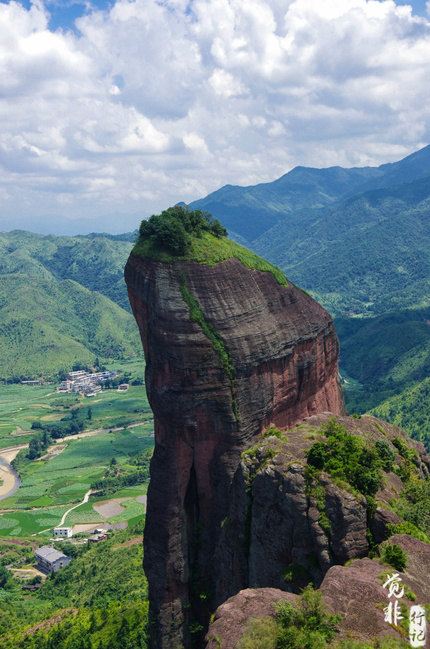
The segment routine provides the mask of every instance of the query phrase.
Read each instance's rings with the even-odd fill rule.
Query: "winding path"
[[[5,499],[14,494],[19,488],[21,484],[19,476],[11,465],[12,460],[16,457],[19,451],[23,449],[28,448],[28,444],[23,444],[17,446],[0,449],[0,501]],[[118,432],[125,429],[124,425],[123,427],[108,428],[104,429],[102,428],[86,431],[73,435],[68,435],[64,437],[56,439],[54,444],[50,448],[56,447],[55,445],[96,435],[109,432]],[[127,425],[128,428],[135,428],[147,422],[141,421],[132,423]]]
[[[87,503],[92,492],[92,490],[91,489],[86,492],[86,493],[82,501],[70,508],[64,513],[60,522],[57,527],[61,527],[64,525],[66,518],[70,512],[84,504]]]

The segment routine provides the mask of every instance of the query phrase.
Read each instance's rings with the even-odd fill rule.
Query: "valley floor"
[[[107,494],[91,488],[92,484],[101,480],[109,473],[109,467],[114,461],[119,476],[137,470],[135,458],[153,447],[153,420],[143,386],[131,386],[126,393],[119,393],[115,390],[104,390],[92,399],[59,394],[50,386],[5,385],[0,387],[0,537],[7,538],[34,535],[50,537],[52,528],[60,524],[73,527],[75,532],[82,532],[98,525],[109,528],[123,528],[142,521],[145,511],[147,484],[123,485],[119,480],[117,487],[111,485]],[[55,422],[66,416],[72,406],[86,415],[84,431],[76,435],[69,435],[55,440],[39,459],[21,462],[19,458],[19,477],[10,464],[20,451],[24,452],[33,435],[38,434],[38,429],[31,429],[32,421]]]

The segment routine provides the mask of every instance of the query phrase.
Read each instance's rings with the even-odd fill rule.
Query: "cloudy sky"
[[[276,178],[298,164],[316,166],[377,164],[398,159],[430,142],[430,2],[403,3],[386,0],[119,0],[115,2],[76,0],[0,2],[0,229],[25,228],[34,231],[68,233],[98,231],[122,232],[134,228],[140,218],[180,200],[191,201],[225,184],[251,184]]]

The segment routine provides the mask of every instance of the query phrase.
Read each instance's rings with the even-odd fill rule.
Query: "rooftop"
[[[35,556],[50,562],[54,562],[57,560],[67,558],[66,555],[50,546],[43,546],[37,550],[36,549]]]

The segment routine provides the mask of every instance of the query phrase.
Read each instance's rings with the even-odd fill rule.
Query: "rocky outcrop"
[[[383,585],[387,578],[394,573],[398,574],[406,591],[400,603],[408,609],[411,605],[427,605],[430,601],[430,587],[428,579],[430,572],[430,545],[405,535],[393,535],[388,541],[400,546],[406,551],[407,563],[405,571],[401,572],[376,560],[366,558],[354,561],[349,566],[334,566],[327,573],[321,586],[321,590],[325,602],[330,609],[340,615],[339,629],[342,636],[363,640],[372,640],[386,635],[399,636],[398,631],[385,622],[383,611],[388,602],[388,594]]]
[[[347,566],[336,565],[330,568],[325,576],[320,588],[326,608],[339,616],[337,638],[345,640],[374,641],[378,638],[388,636],[400,639],[404,633],[403,628],[396,629],[385,622],[383,609],[388,605],[388,591],[382,587],[388,577],[397,572],[405,589],[404,594],[400,601],[403,608],[403,614],[407,619],[407,609],[414,604],[427,605],[430,601],[430,587],[428,579],[430,572],[430,545],[405,535],[393,535],[388,542],[398,544],[405,550],[407,558],[407,566],[404,572],[399,572],[375,559],[364,558],[354,560]],[[295,606],[298,602],[298,596],[272,588],[257,588],[244,590],[232,597],[216,611],[208,632],[206,649],[236,649],[251,619],[275,615],[277,603],[286,600]]]
[[[404,484],[396,473],[390,472],[385,473],[382,486],[376,494],[376,508],[369,508],[365,497],[347,484],[321,472],[316,480],[309,482],[306,453],[316,440],[322,440],[321,427],[329,421],[331,415],[323,414],[310,417],[294,427],[271,436],[269,431],[254,440],[254,445],[244,452],[232,484],[229,512],[224,521],[216,553],[219,595],[226,593],[230,596],[247,585],[254,588],[269,587],[295,592],[311,582],[318,587],[330,568],[367,555],[370,549],[369,543],[380,543],[393,534],[391,527],[401,519],[389,509],[389,503],[400,494]],[[343,416],[336,419],[350,432],[365,439],[369,448],[379,441],[384,443],[398,463],[403,463],[394,441],[402,439],[409,449],[414,449],[414,469],[418,477],[427,477],[430,459],[422,446],[406,439],[402,431],[373,417],[354,418]]]
[[[216,611],[206,639],[206,649],[235,649],[250,619],[272,616],[276,613],[276,605],[280,602],[286,601],[294,605],[297,599],[296,595],[278,590],[274,588],[263,588],[259,589],[248,589],[241,591],[221,605]]]
[[[131,255],[125,273],[131,306],[139,327],[146,357],[146,389],[154,413],[155,450],[152,462],[145,533],[145,567],[149,584],[152,649],[174,649],[202,645],[210,610],[250,583],[272,585],[278,570],[272,562],[263,570],[264,540],[257,542],[255,526],[262,524],[264,517],[283,518],[288,538],[296,538],[282,564],[287,567],[297,553],[311,555],[306,538],[309,520],[317,517],[315,508],[309,510],[303,490],[303,475],[300,468],[291,467],[287,475],[255,482],[254,513],[251,519],[243,505],[241,486],[245,489],[246,476],[238,470],[243,450],[271,423],[281,427],[291,426],[316,412],[342,413],[342,399],[338,383],[338,343],[330,316],[309,296],[293,285],[281,286],[270,272],[251,270],[234,258],[212,266],[191,262],[164,263]],[[329,497],[334,517],[341,507],[345,521],[349,515],[361,531],[363,514],[358,503],[341,502],[334,486]],[[339,530],[338,557],[350,556],[348,534]],[[324,558],[324,537],[315,525],[311,544]],[[279,512],[277,490],[281,488],[286,493]],[[250,534],[255,540],[249,557],[246,540]],[[264,515],[264,498],[273,504]],[[226,519],[239,521],[239,526],[226,525]]]

